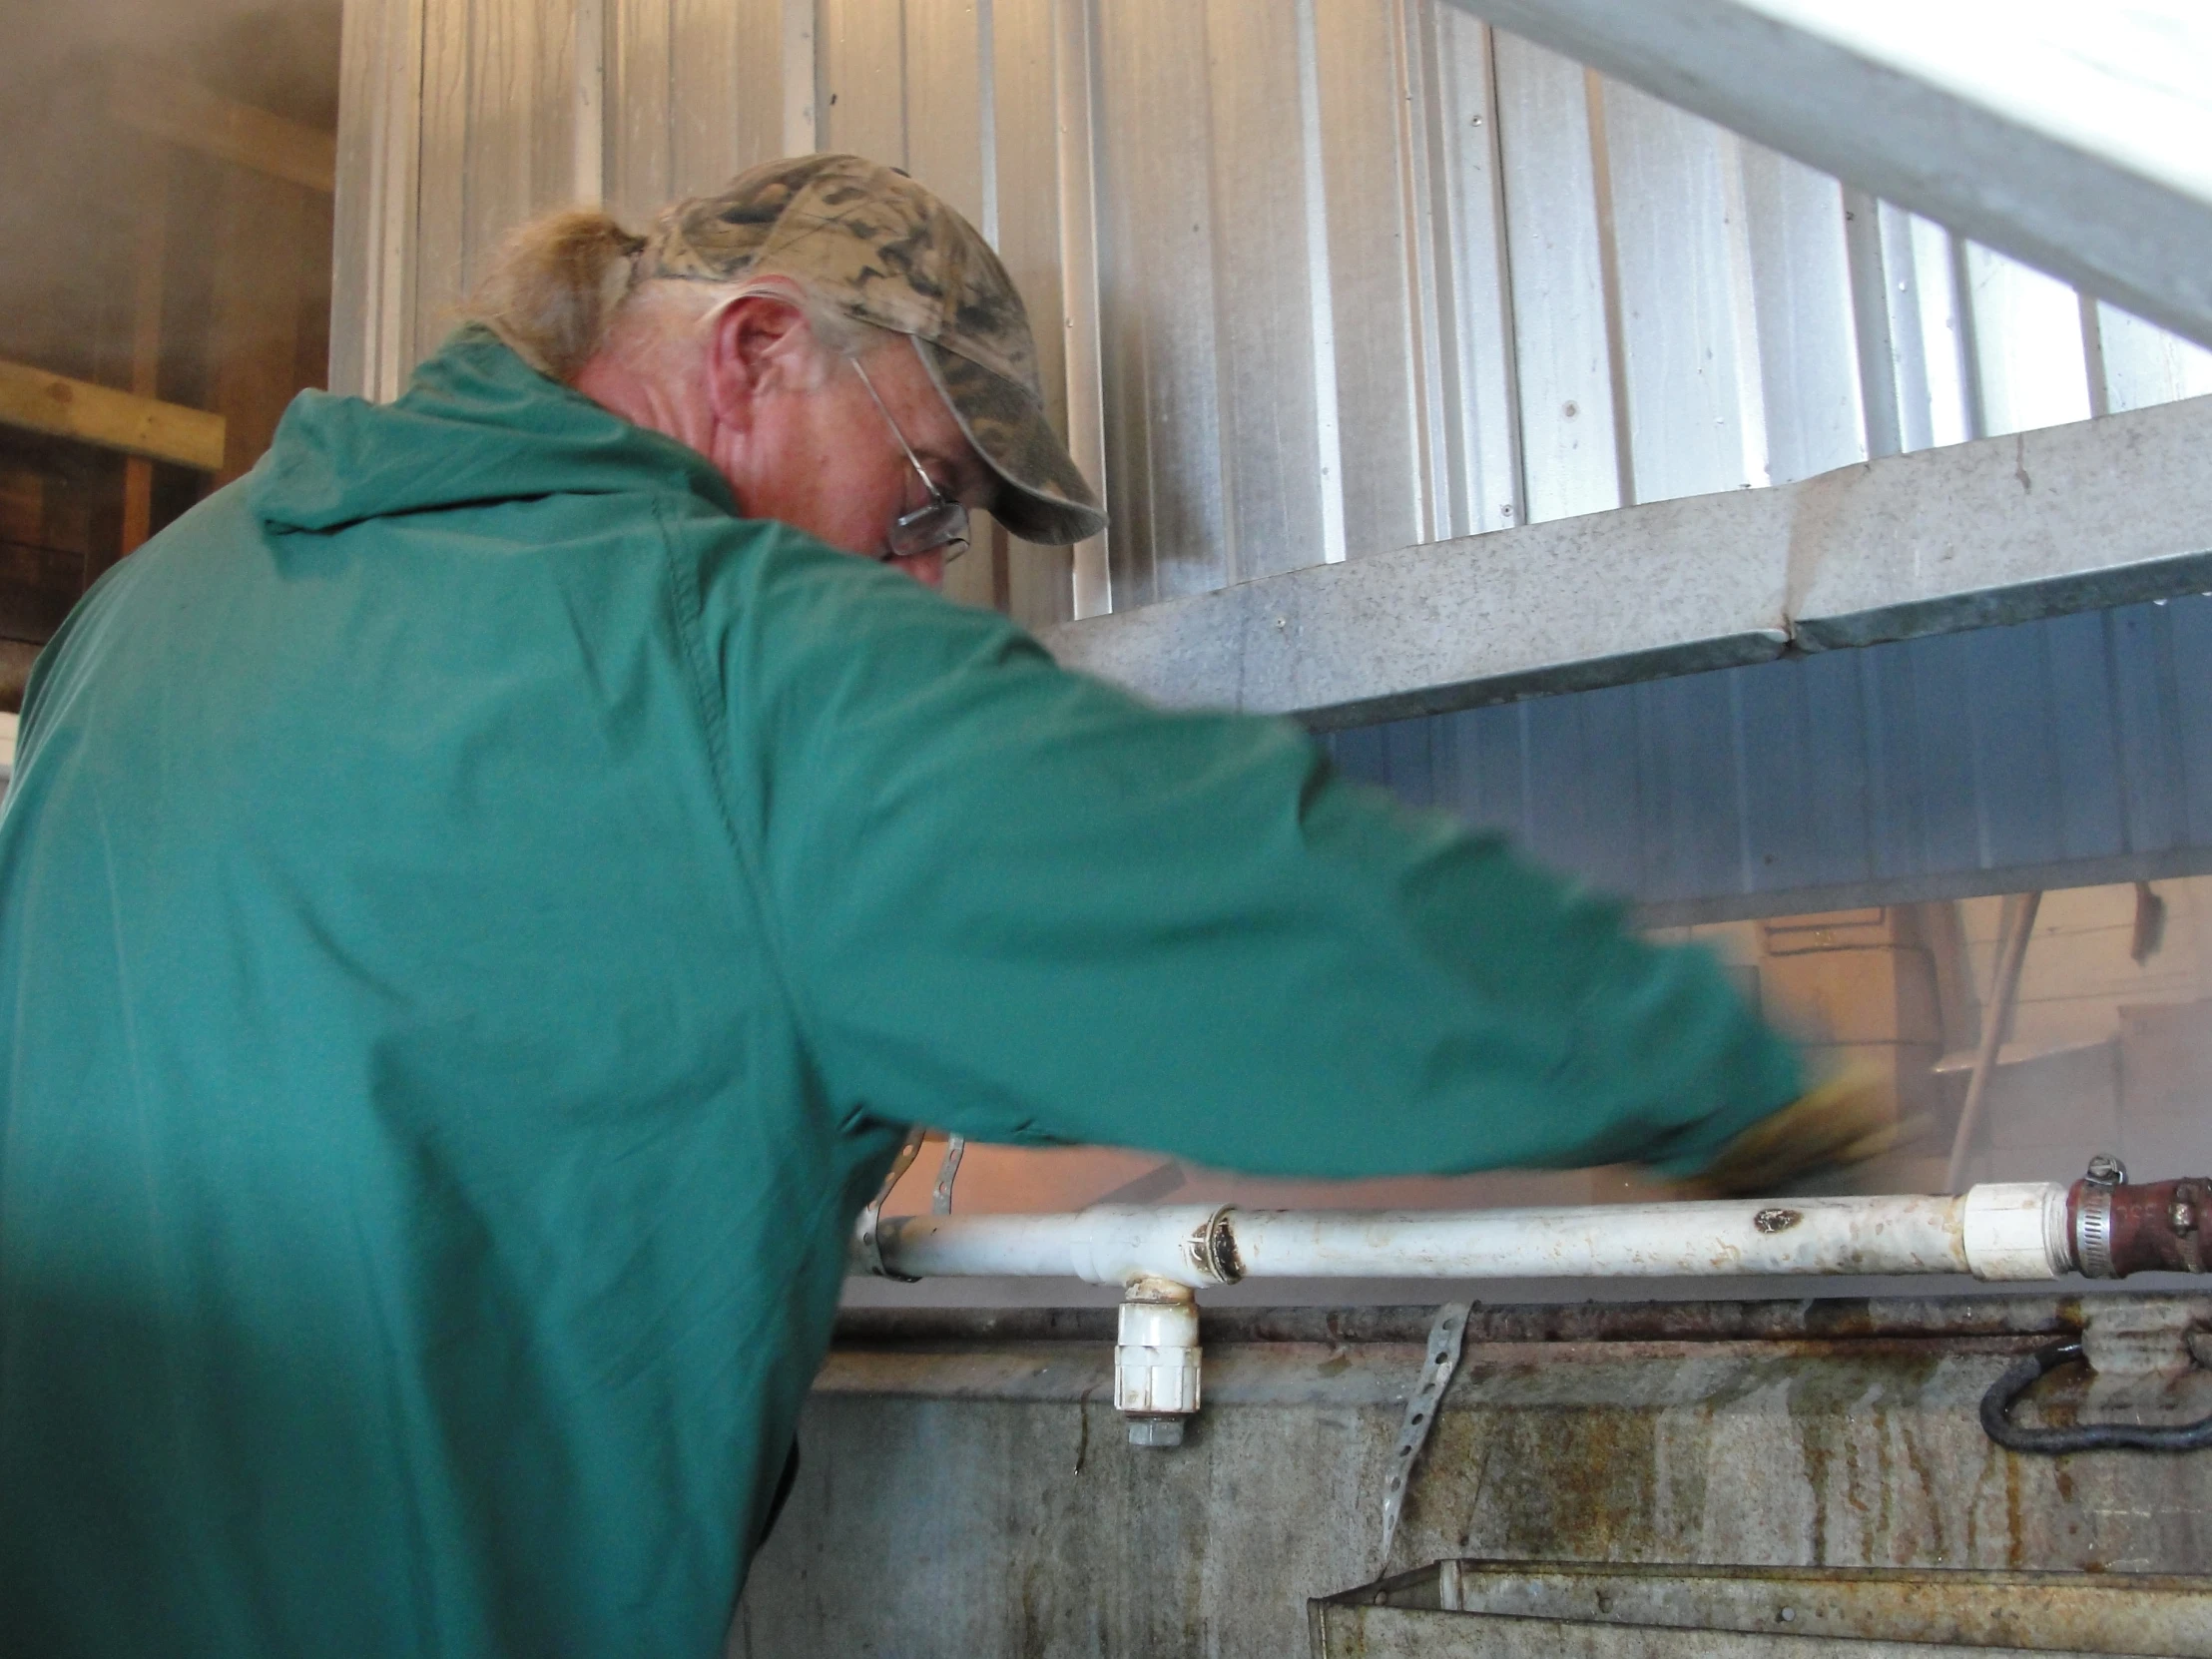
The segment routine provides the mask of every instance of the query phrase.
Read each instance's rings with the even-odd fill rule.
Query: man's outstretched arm
[[[1254,1173],[1351,1176],[1644,1160],[1676,1174],[1702,1169],[1736,1133],[1787,1104],[1802,1088],[1796,1055],[1755,1017],[1703,951],[1652,947],[1625,931],[1622,908],[1531,866],[1499,841],[1338,778],[1308,739],[1287,724],[1231,715],[1167,714],[1057,666],[1017,628],[796,541],[707,564],[700,620],[732,722],[736,808],[801,1011],[837,1109],[846,1116],[933,1123],[983,1140],[1124,1143]]]

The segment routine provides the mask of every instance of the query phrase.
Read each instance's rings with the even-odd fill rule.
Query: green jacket
[[[701,458],[538,376],[484,332],[462,332],[394,406],[303,394],[263,462],[105,577],[39,663],[0,848],[0,1648],[27,1655],[713,1655],[721,1640],[836,1307],[852,1222],[910,1121],[997,1142],[1117,1142],[1254,1172],[1343,1176],[1645,1159],[1688,1170],[1798,1090],[1796,1064],[1699,953],[1651,949],[1623,933],[1619,910],[1521,864],[1497,841],[1338,780],[1298,730],[1256,718],[1162,713],[1056,666],[1019,628],[778,525],[745,521]]]

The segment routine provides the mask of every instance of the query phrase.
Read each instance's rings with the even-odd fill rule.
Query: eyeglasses
[[[902,453],[931,498],[926,505],[895,517],[885,538],[891,556],[904,558],[942,549],[944,562],[950,563],[966,551],[969,539],[967,507],[943,495],[919,461],[857,358],[846,358],[884,418]]]

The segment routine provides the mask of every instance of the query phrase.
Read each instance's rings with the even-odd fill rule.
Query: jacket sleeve
[[[1501,840],[1339,778],[1310,739],[1287,723],[1238,715],[1165,713],[1059,666],[1004,618],[952,605],[901,577],[779,531],[751,525],[750,545],[694,564],[701,661],[728,716],[733,820],[827,1089],[844,1121],[927,1122],[981,1140],[1126,1144],[1251,1173],[1351,1176],[1644,1160],[1676,1173],[1700,1169],[1732,1135],[1799,1092],[1797,1057],[1748,1010],[1704,951],[1647,946],[1625,930],[1622,908],[1523,862]]]

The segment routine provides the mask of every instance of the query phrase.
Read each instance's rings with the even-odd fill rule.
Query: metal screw
[[[2084,1178],[2093,1185],[2114,1186],[2126,1184],[2128,1178],[2125,1166],[2119,1159],[2110,1155],[2099,1153],[2090,1158]]]

